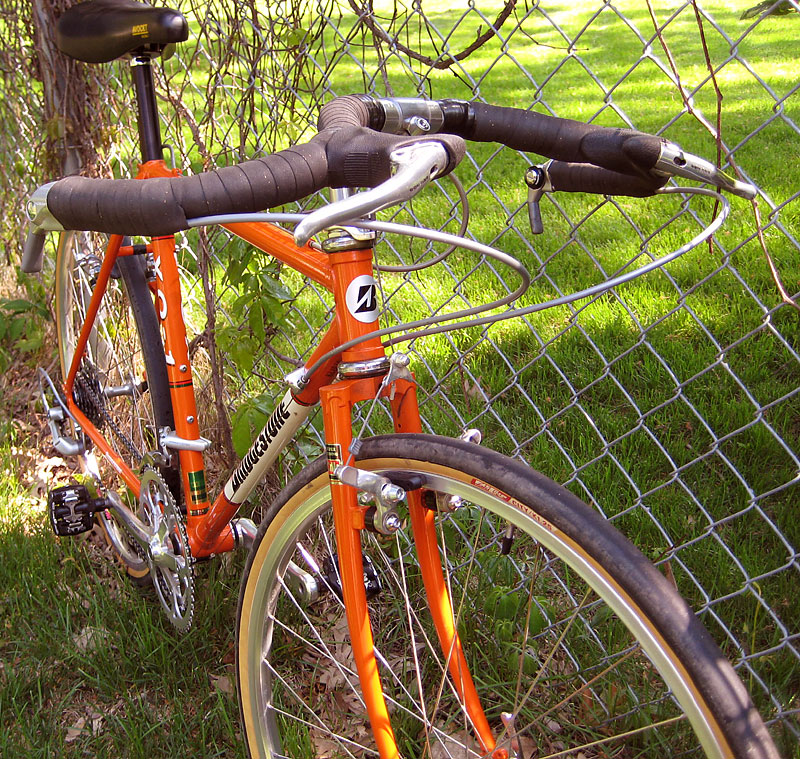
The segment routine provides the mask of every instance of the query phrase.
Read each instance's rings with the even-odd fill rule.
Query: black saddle
[[[81,61],[91,63],[107,62],[131,54],[160,55],[166,45],[187,40],[188,34],[188,25],[183,15],[178,11],[162,8],[157,8],[135,0],[89,0],[69,8],[61,17],[57,23],[56,40],[58,48],[67,55]]]

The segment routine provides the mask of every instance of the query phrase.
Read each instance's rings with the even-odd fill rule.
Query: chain
[[[92,384],[84,375],[82,370],[76,377],[76,381],[88,399],[93,405],[96,411],[102,418],[116,436],[128,450],[134,460],[137,464],[142,460],[143,456],[138,450],[133,442],[121,429],[109,413],[103,398],[98,394]]]

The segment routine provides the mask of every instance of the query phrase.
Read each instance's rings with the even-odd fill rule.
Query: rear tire
[[[158,430],[162,427],[174,428],[173,417],[162,339],[147,276],[144,255],[119,257],[93,328],[75,387],[76,402],[95,425],[102,428],[110,444],[133,471],[140,471],[144,454],[158,449]],[[105,249],[106,237],[85,232],[64,232],[60,238],[56,261],[56,322],[62,381],[66,379]],[[103,536],[123,565],[127,574],[138,584],[150,584],[149,570],[146,562],[110,510],[97,513],[97,522]],[[115,489],[122,484],[111,467],[92,463],[84,456],[84,469],[101,478],[103,488]],[[180,504],[180,477],[177,466],[159,470]],[[129,493],[128,504],[135,512],[140,507]]]
[[[467,661],[499,748],[511,745],[500,714],[512,713],[522,755],[646,756],[777,757],[776,750],[741,681],[687,605],[648,560],[606,521],[566,490],[522,464],[475,445],[434,436],[404,434],[363,440],[358,466],[371,471],[415,473],[425,477],[424,499],[432,505],[455,496],[462,508],[437,516],[438,542]],[[261,525],[243,577],[237,620],[237,678],[246,744],[252,757],[288,755],[357,756],[375,753],[349,646],[343,608],[326,569],[335,550],[326,459],[322,458],[305,468],[278,496]],[[481,753],[450,682],[428,610],[408,527],[389,538],[364,531],[361,548],[374,567],[383,588],[368,604],[379,670],[400,755],[411,757],[478,757]],[[507,556],[499,551],[510,524],[515,533]],[[317,587],[319,598],[310,601],[309,585]]]

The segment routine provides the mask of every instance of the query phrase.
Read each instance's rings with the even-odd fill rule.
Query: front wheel
[[[497,744],[512,756],[659,757],[670,756],[777,757],[777,753],[741,682],[701,624],[666,580],[631,543],[574,495],[522,464],[472,444],[426,435],[395,435],[364,440],[357,467],[373,471],[422,475],[424,503],[442,509],[436,520],[439,551],[466,660]],[[245,738],[251,757],[376,755],[352,656],[336,570],[336,548],[326,461],[320,458],[293,479],[270,508],[259,532],[243,578],[237,622],[237,676]],[[368,603],[377,663],[400,756],[477,758],[482,752],[454,687],[433,625],[409,526],[389,538],[364,531],[362,538],[366,578],[373,594]]]

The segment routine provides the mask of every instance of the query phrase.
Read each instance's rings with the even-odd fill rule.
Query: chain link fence
[[[178,165],[188,172],[231,163],[311,135],[320,105],[337,95],[360,91],[383,95],[474,99],[660,134],[712,159],[762,188],[755,204],[735,200],[730,220],[719,234],[669,265],[626,286],[500,324],[405,343],[422,387],[423,414],[430,429],[447,435],[478,426],[486,444],[527,461],[571,489],[617,523],[674,580],[736,665],[787,755],[796,755],[800,729],[800,622],[797,497],[800,477],[800,344],[796,301],[800,284],[800,193],[795,159],[800,138],[800,99],[794,54],[800,18],[795,0],[757,7],[709,0],[538,2],[472,0],[463,4],[350,0],[263,3],[184,0],[179,5],[191,22],[191,38],[158,72],[165,133]],[[216,467],[222,472],[230,465],[233,443],[248,436],[281,390],[279,379],[301,362],[323,330],[331,301],[317,288],[217,231],[187,234],[182,244],[187,306],[204,405],[211,409],[210,430],[223,443]],[[522,305],[546,304],[665,254],[694,236],[718,210],[714,203],[681,196],[644,200],[552,196],[543,200],[544,235],[531,235],[522,176],[532,157],[481,144],[473,147],[458,172],[471,208],[470,235],[523,259],[535,280]],[[41,179],[44,154],[74,157],[80,126],[63,105],[51,113],[43,104],[47,79],[41,40],[26,40],[22,0],[3,17],[2,129],[4,238],[9,252],[19,243],[18,221],[24,192]],[[517,286],[513,274],[459,250],[444,263],[420,274],[380,274],[387,323],[447,312],[504,294]],[[78,150],[86,171],[130,175],[135,160],[128,71],[121,64],[103,67],[77,105],[89,117],[100,156]],[[397,218],[457,230],[463,215],[456,191],[445,181],[399,213]],[[314,419],[276,477],[276,484],[319,449],[319,422]],[[381,262],[391,264],[432,254],[430,247],[392,236],[382,243]],[[386,419],[376,412],[367,427],[380,430]],[[233,399],[250,399],[232,418]]]

